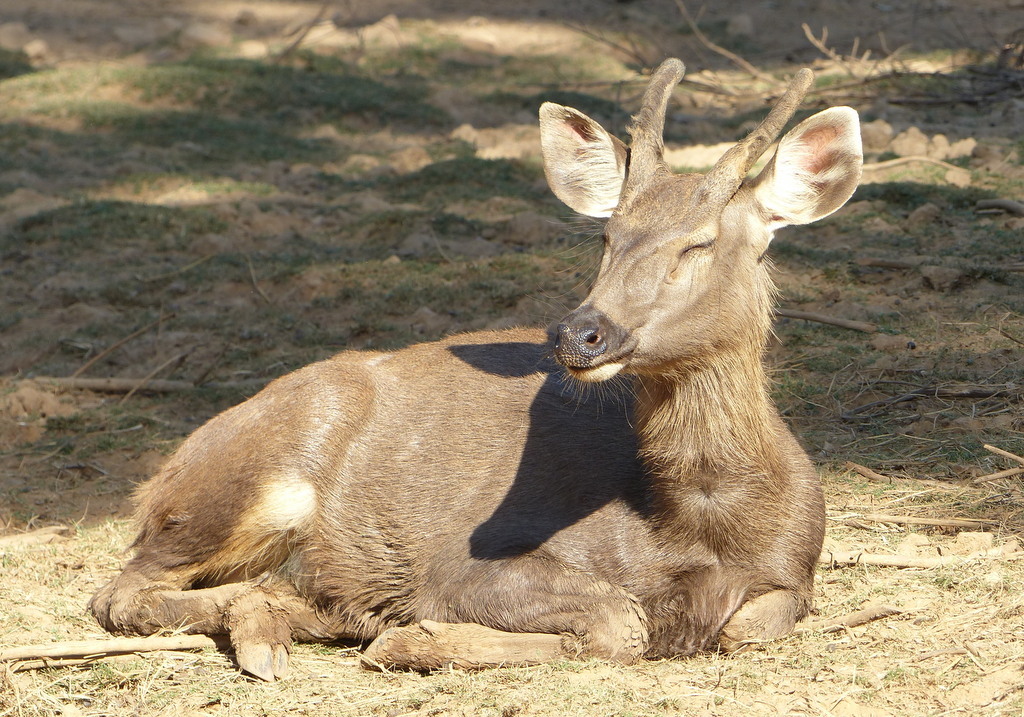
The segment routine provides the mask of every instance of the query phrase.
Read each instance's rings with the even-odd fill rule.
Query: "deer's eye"
[[[712,239],[706,241],[684,247],[680,252],[677,259],[676,265],[666,278],[667,283],[673,283],[678,279],[682,268],[687,258],[701,253],[705,250],[710,249],[714,244],[714,240]]]

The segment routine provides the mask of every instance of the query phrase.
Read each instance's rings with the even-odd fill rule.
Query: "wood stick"
[[[1019,397],[1024,396],[1024,392],[1017,388],[1012,388],[1005,385],[997,386],[962,386],[943,387],[941,386],[923,387],[907,393],[868,403],[842,412],[841,417],[847,419],[874,408],[885,407],[904,402],[925,398],[943,398],[947,399],[968,398],[980,399],[1007,396]],[[1011,457],[1024,463],[1024,458],[1016,457],[1012,453],[1006,456]]]
[[[734,53],[714,43],[701,31],[686,7],[682,0],[675,0],[677,7],[696,38],[707,48],[732,62],[745,71],[757,78],[770,83],[775,84],[777,80]]]
[[[932,568],[960,564],[968,560],[970,556],[913,557],[909,556],[872,554],[859,551],[826,551],[819,556],[819,562],[835,567],[844,566],[869,565],[887,567],[910,568]]]
[[[868,333],[872,333],[876,331],[876,326],[870,323],[833,317],[822,314],[782,308],[776,308],[775,312],[777,316],[788,318],[811,321],[863,332]]]
[[[227,638],[217,639],[204,635],[174,635],[131,638],[118,638],[72,641],[8,648],[0,650],[0,662],[11,662],[72,659],[91,660],[108,656],[164,650],[193,650],[218,647],[226,644]]]
[[[877,472],[867,467],[851,461],[846,461],[845,467],[874,482],[878,482],[891,483],[893,479]]]
[[[806,621],[796,626],[795,633],[803,633],[817,631],[828,633],[840,631],[848,628],[860,626],[869,622],[895,615],[902,614],[902,610],[892,606],[882,605],[868,607],[839,618]]]
[[[18,533],[4,536],[0,536],[0,549],[14,547],[48,544],[62,539],[69,532],[69,528],[65,526],[50,526],[23,533]]]
[[[963,170],[963,168],[944,161],[921,155],[911,155],[874,163],[868,163],[863,165],[863,171],[872,171],[881,170],[912,163],[921,163],[930,164],[947,169]]]
[[[950,518],[933,518],[910,516],[900,516],[884,514],[863,514],[856,517],[861,520],[909,525],[921,525],[942,527],[961,528],[969,530],[982,530],[986,527],[998,525],[998,521],[978,519]]]
[[[1009,469],[977,477],[972,480],[972,483],[977,484],[981,484],[987,482],[1009,477],[1013,477],[1024,474],[1024,468],[1012,468]]]
[[[122,404],[129,400],[136,392],[142,389],[158,374],[173,363],[183,361],[191,351],[187,351],[171,357],[151,371],[146,377],[140,379],[139,384],[128,391],[121,399],[119,403]]]
[[[114,393],[121,393],[133,390],[156,393],[169,393],[192,390],[201,387],[189,381],[180,380],[160,379],[118,378],[56,377],[34,377],[33,380],[52,384],[68,388]],[[273,379],[262,378],[230,382],[210,382],[202,385],[203,388],[223,389],[247,389],[261,387]]]
[[[1024,203],[1019,202],[1009,199],[995,198],[997,199],[984,199],[976,202],[975,208],[980,210],[991,209],[999,209],[1015,215],[1024,216]]]
[[[161,315],[158,319],[135,331],[111,345],[86,362],[73,373],[72,378],[77,377],[87,370],[98,361],[139,336],[158,326],[165,321],[174,318],[176,313],[172,312],[166,315]]]
[[[1024,465],[1024,457],[1017,455],[1005,450],[986,444],[982,446],[987,450],[995,454],[1015,461]]]
[[[259,285],[251,259],[247,253],[245,257],[248,268],[251,283],[254,289],[267,305],[271,305],[272,303],[270,299]]]

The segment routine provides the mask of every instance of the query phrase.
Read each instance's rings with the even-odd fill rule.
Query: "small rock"
[[[955,541],[950,548],[950,552],[959,555],[971,555],[985,552],[992,549],[994,536],[993,533],[965,531],[958,533]]]
[[[891,150],[899,156],[927,156],[929,145],[929,139],[917,126],[912,126],[894,137],[891,143]]]
[[[948,158],[949,154],[950,144],[947,137],[943,134],[936,134],[929,140],[928,147],[927,156],[934,159],[941,160]]]
[[[861,131],[863,147],[864,151],[870,153],[881,153],[887,150],[894,136],[894,131],[890,123],[882,119],[878,119],[861,125]]]
[[[970,171],[966,169],[958,167],[948,169],[944,176],[945,181],[957,187],[962,188],[969,187],[972,183]]]
[[[960,270],[951,267],[937,266],[922,266],[920,270],[924,278],[926,285],[937,291],[947,291],[952,289],[962,280],[964,275]]]
[[[969,137],[957,141],[950,144],[947,154],[947,159],[955,159],[963,157],[972,156],[978,141],[971,137]]]
[[[28,41],[21,49],[31,62],[38,62],[44,60],[49,54],[49,46],[44,40],[38,38]]]
[[[933,203],[929,202],[918,207],[909,214],[907,220],[908,224],[913,227],[920,227],[935,223],[942,214],[941,209]]]
[[[419,334],[428,334],[432,335],[441,333],[452,324],[452,317],[438,313],[426,306],[422,306],[409,316],[408,320],[413,331]]]

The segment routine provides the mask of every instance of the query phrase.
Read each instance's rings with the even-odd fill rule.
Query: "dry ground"
[[[538,162],[537,107],[546,98],[578,107],[620,133],[643,87],[642,71],[670,53],[685,58],[691,74],[669,110],[669,160],[678,168],[707,166],[725,142],[742,136],[796,67],[811,64],[820,76],[804,110],[849,103],[862,112],[870,171],[848,208],[817,226],[784,232],[772,247],[785,307],[873,324],[871,333],[781,318],[772,352],[776,398],[821,470],[829,501],[829,550],[945,560],[926,567],[821,566],[818,617],[832,618],[883,603],[903,612],[857,628],[807,633],[733,657],[709,656],[623,668],[593,662],[424,676],[364,672],[350,648],[297,646],[290,680],[272,686],[245,679],[221,652],[158,653],[60,669],[0,672],[0,715],[303,714],[341,715],[1020,714],[1024,711],[1024,563],[1017,545],[1024,525],[1020,475],[976,480],[1016,465],[983,445],[1024,455],[1024,218],[999,210],[978,211],[979,199],[1024,199],[1024,74],[1013,60],[1024,8],[1020,0],[726,3],[689,8],[706,38],[755,63],[761,77],[741,71],[692,33],[675,2],[505,3],[390,0],[319,3],[12,0],[0,12],[0,594],[0,647],[103,636],[83,610],[87,599],[125,560],[130,490],[194,427],[275,376],[346,347],[395,346],[463,330],[550,321],[581,298],[596,255],[592,226],[572,218],[546,191]],[[110,393],[56,387],[42,377],[84,376],[175,380],[165,392]],[[50,544],[16,537],[53,524],[70,528]],[[831,49],[830,59],[803,35],[802,22]],[[850,462],[875,469],[874,478],[849,469]]]

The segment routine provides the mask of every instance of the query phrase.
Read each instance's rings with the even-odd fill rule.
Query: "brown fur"
[[[90,607],[108,630],[146,632],[177,619],[207,631],[238,625],[239,659],[245,668],[270,680],[284,672],[286,622],[296,637],[373,639],[388,629],[427,620],[415,633],[388,632],[388,645],[417,644],[440,634],[437,623],[475,623],[504,632],[565,634],[564,652],[631,662],[644,655],[678,655],[787,634],[810,606],[814,566],[823,539],[824,505],[815,471],[769,400],[762,356],[774,294],[764,255],[772,178],[741,187],[719,216],[700,213],[701,177],[660,171],[645,179],[645,191],[609,219],[606,258],[588,301],[565,321],[596,316],[616,330],[590,365],[566,363],[574,374],[615,358],[633,378],[584,392],[552,359],[549,337],[539,329],[463,334],[389,354],[346,352],[277,380],[252,399],[216,417],[195,432],[139,494],[140,535],[125,571],[97,593]],[[558,126],[544,152],[549,169],[561,161],[563,142],[592,142],[605,131],[596,124],[568,133]],[[560,191],[554,170],[548,172],[558,194],[600,209],[608,177],[594,195],[570,172],[572,189]],[[183,597],[210,588],[209,607],[172,609]],[[610,140],[594,150],[614,173],[620,146]],[[555,109],[542,122],[591,122],[587,117]],[[458,650],[459,638],[447,637],[452,664],[477,664]],[[578,363],[590,354],[561,346],[554,356]],[[258,581],[263,586],[222,592],[229,583]],[[222,609],[225,619],[201,613]]]

